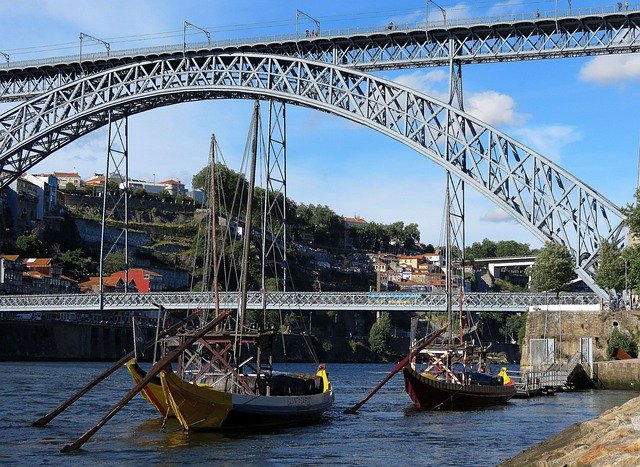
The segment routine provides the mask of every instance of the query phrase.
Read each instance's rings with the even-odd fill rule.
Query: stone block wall
[[[620,389],[640,391],[640,359],[630,359],[628,360],[619,360],[599,362],[594,363],[594,373],[596,381],[600,383],[604,389]]]
[[[623,311],[612,311],[608,310],[596,311],[550,311],[540,310],[527,313],[525,336],[521,351],[521,366],[525,371],[530,365],[530,339],[549,338],[555,338],[557,355],[564,362],[580,350],[580,337],[593,337],[593,355],[594,361],[607,359],[607,348],[612,331],[616,328],[629,331],[637,339],[640,334],[640,314],[639,310]]]

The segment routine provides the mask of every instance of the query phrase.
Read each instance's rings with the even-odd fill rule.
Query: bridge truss
[[[168,309],[184,310],[189,309],[213,309],[215,301],[213,292],[157,292],[153,293],[107,293],[103,295],[103,309],[100,302],[101,294],[29,295],[0,296],[0,312],[28,313],[39,312],[81,312],[131,310],[157,310],[161,307]],[[427,311],[446,312],[446,293],[426,293],[288,292],[248,292],[247,308],[256,310],[309,311],[341,310],[346,311],[389,311],[394,312]],[[463,296],[463,306],[471,312],[525,312],[533,308],[544,310],[549,306],[566,305],[580,306],[601,304],[599,297],[593,293],[577,294],[561,294],[558,299],[555,294],[507,293],[468,293]],[[221,309],[237,309],[239,292],[222,292],[219,296]],[[459,297],[453,296],[453,305],[456,309],[459,305]]]
[[[232,54],[149,61],[131,64],[88,76],[31,99],[0,116],[0,187],[7,185],[10,181],[58,149],[107,123],[110,111],[115,119],[154,108],[180,102],[217,98],[265,98],[294,103],[331,113],[362,124],[393,138],[423,154],[480,191],[544,241],[550,240],[564,244],[570,249],[576,262],[578,275],[591,287],[606,296],[594,283],[595,267],[601,241],[608,240],[617,246],[623,242],[622,225],[624,217],[617,206],[550,160],[460,110],[395,83],[360,72],[306,59],[266,55]],[[457,148],[457,153],[446,152],[452,147]]]
[[[323,32],[320,37],[302,38],[292,34],[288,35],[221,41],[214,43],[179,44],[157,47],[97,53],[0,64],[0,101],[22,100],[73,82],[89,74],[95,74],[125,65],[150,60],[162,60],[239,53],[271,54],[303,58],[366,71],[448,65],[451,59],[461,64],[571,57],[636,52],[640,50],[640,9],[618,11],[612,6],[526,17],[521,15],[508,18],[484,18],[464,21],[434,22],[415,24],[400,24],[390,30],[386,27],[358,28]]]

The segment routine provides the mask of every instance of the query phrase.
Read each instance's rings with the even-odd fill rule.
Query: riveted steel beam
[[[177,44],[150,48],[132,49],[83,55],[81,64],[77,55],[34,60],[0,63],[0,101],[22,100],[74,81],[87,74],[98,73],[127,64],[158,59],[168,60],[186,56],[200,57],[241,52],[293,56],[367,71],[448,65],[451,58],[460,64],[559,58],[636,52],[640,50],[640,13],[637,9],[619,11],[611,7],[578,10],[558,15],[527,16],[523,15],[500,18],[479,18],[467,20],[449,21],[445,24],[429,23],[426,31],[425,24],[397,24],[392,30],[384,26],[369,28],[323,31],[320,37],[298,38],[295,34],[192,44]]]
[[[577,267],[576,272],[593,289],[606,296],[594,283],[595,266],[602,240],[608,240],[616,245],[623,243],[623,214],[616,205],[547,158],[460,110],[398,84],[354,70],[298,58],[245,54],[202,56],[136,63],[88,76],[32,99],[0,116],[0,188],[56,150],[106,124],[110,113],[113,119],[180,102],[218,98],[263,98],[289,102],[328,112],[367,126],[401,142],[440,165],[486,196],[541,239],[565,244],[573,254]],[[448,151],[453,141],[460,154],[464,153],[465,166]]]

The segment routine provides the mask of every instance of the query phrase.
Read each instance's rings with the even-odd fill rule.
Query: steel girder
[[[206,43],[190,44],[184,49],[183,44],[86,55],[80,61],[78,55],[12,63],[0,66],[0,101],[22,100],[75,81],[84,76],[129,64],[149,60],[229,54],[240,52],[294,56],[368,71],[373,70],[409,68],[447,65],[452,57],[459,64],[569,57],[634,52],[640,50],[640,10],[624,11],[595,11],[571,16],[508,19],[500,20],[493,18],[466,23],[430,24],[427,32],[424,24],[399,25],[398,29],[389,30],[385,27],[331,31],[324,31],[322,37],[298,38],[294,35],[224,41],[210,45]]]
[[[578,275],[594,290],[607,297],[594,283],[596,259],[603,239],[618,245],[623,243],[623,215],[617,206],[553,162],[497,130],[446,104],[397,84],[356,71],[322,63],[288,57],[236,54],[137,63],[84,78],[26,102],[0,116],[0,188],[59,148],[107,123],[110,111],[115,119],[161,106],[187,101],[217,98],[266,98],[290,102],[328,112],[362,124],[391,137],[418,151],[476,188],[544,241],[549,240],[567,245],[575,258]],[[460,152],[446,155],[453,139]]]
[[[446,311],[446,294],[441,293],[313,292],[271,292],[265,296],[262,292],[248,292],[247,305],[248,309],[293,310],[395,311],[399,312],[416,311]],[[594,294],[567,293],[559,296],[527,293],[470,293],[463,296],[463,306],[471,312],[525,312],[533,308],[544,310],[547,306],[564,305],[582,306],[600,304],[600,298]],[[161,306],[167,309],[212,309],[215,302],[213,292],[156,292],[152,293],[108,293],[103,295],[104,310],[156,310]],[[100,294],[67,294],[63,295],[14,295],[0,296],[0,312],[51,312],[58,311],[87,312],[100,310]],[[219,293],[221,309],[237,309],[239,293],[235,292]],[[453,307],[459,307],[459,297],[453,296]]]

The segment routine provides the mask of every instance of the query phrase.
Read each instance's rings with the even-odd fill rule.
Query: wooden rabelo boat
[[[187,430],[207,430],[241,426],[256,427],[293,424],[312,422],[320,418],[335,400],[325,367],[321,366],[315,375],[274,374],[268,379],[248,390],[234,392],[222,389],[216,389],[216,385],[188,383],[170,370],[166,370],[161,373],[162,386],[168,398],[169,403],[181,424]],[[241,375],[241,377],[255,380],[255,376]],[[218,386],[224,387],[224,383]]]
[[[515,395],[516,387],[511,380],[505,383],[502,376],[492,376],[473,372],[454,376],[447,381],[445,377],[440,379],[431,372],[421,372],[410,364],[403,367],[405,390],[413,402],[415,407],[420,410],[433,409],[467,409],[491,406],[505,403]]]
[[[466,409],[490,406],[505,403],[516,394],[516,386],[510,379],[505,368],[497,375],[493,376],[488,373],[487,349],[476,343],[480,341],[471,315],[463,310],[464,272],[464,257],[462,256],[455,261],[459,264],[460,272],[456,277],[454,269],[453,251],[464,252],[464,246],[453,245],[452,237],[454,228],[452,219],[458,214],[452,212],[451,197],[447,186],[445,226],[447,243],[445,263],[446,267],[445,280],[446,294],[447,324],[448,332],[430,346],[414,351],[418,335],[418,318],[413,318],[411,329],[411,341],[414,345],[409,354],[413,355],[403,367],[405,390],[417,409]],[[458,298],[459,309],[454,314],[453,305],[454,289]],[[434,327],[435,320],[430,320],[429,327]]]
[[[240,426],[255,427],[306,423],[318,419],[333,404],[334,396],[325,366],[320,364],[315,374],[279,373],[273,370],[273,350],[276,331],[247,323],[247,270],[252,228],[243,232],[242,263],[240,269],[240,298],[237,312],[198,341],[197,345],[187,349],[179,359],[176,372],[168,365],[159,374],[160,385],[154,380],[144,395],[161,413],[174,415],[185,430],[214,430]],[[253,132],[249,180],[246,201],[244,226],[251,225],[253,190],[255,179],[255,162],[258,140],[258,115],[259,107],[256,102],[252,127]],[[219,315],[216,237],[216,210],[212,208],[213,258],[215,310],[211,315]],[[186,331],[165,341],[163,354],[178,346],[192,332]],[[215,179],[213,171],[215,164],[215,138],[212,137],[211,180]],[[127,366],[136,381],[141,373],[137,365],[132,364]],[[217,206],[214,198],[210,206]],[[158,394],[158,385],[163,395]]]
[[[168,404],[161,382],[160,377],[156,376],[148,383],[144,386],[140,392],[144,399],[148,401],[163,417],[172,416],[174,415]],[[125,365],[135,384],[139,384],[148,373],[138,365],[136,358],[133,358],[126,362]]]

